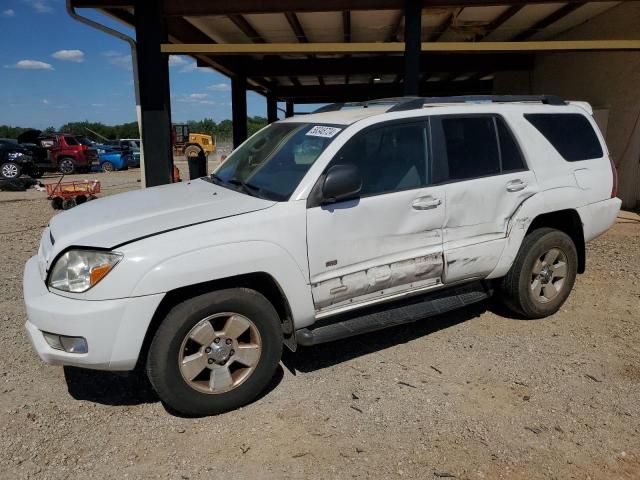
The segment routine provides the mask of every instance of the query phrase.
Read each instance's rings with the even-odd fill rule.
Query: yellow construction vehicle
[[[199,133],[191,133],[187,124],[173,124],[173,129],[174,139],[173,143],[174,151],[174,155],[184,155],[187,157],[196,157],[201,150],[207,156],[216,150],[216,144],[211,135]]]

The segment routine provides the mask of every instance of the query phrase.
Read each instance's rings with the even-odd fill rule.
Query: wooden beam
[[[394,42],[399,41],[399,39],[402,23],[404,16],[404,11],[400,11],[396,17],[393,24],[392,28],[386,40],[388,42]]]
[[[227,17],[233,22],[235,26],[239,29],[254,43],[258,43],[263,44],[267,42],[265,40],[257,31],[242,15],[238,14],[232,14]]]
[[[334,53],[345,54],[368,53],[404,53],[404,43],[399,42],[387,43],[327,43],[294,44],[290,43],[242,44],[163,44],[161,48],[163,53],[178,54],[209,54],[218,55],[241,54],[311,54]],[[506,52],[529,51],[587,51],[610,50],[640,50],[640,40],[579,40],[577,41],[540,41],[504,42],[423,42],[420,49],[424,52]]]
[[[298,59],[286,59],[276,56],[266,56],[259,60],[254,60],[245,56],[211,57],[215,60],[229,58],[241,64],[242,59],[247,60],[242,71],[249,76],[284,77],[295,76],[338,75],[367,75],[373,72],[377,74],[395,74],[403,70],[404,60],[401,55],[382,56]],[[422,53],[421,58],[420,69],[421,73],[455,72],[457,74],[484,70],[488,68],[494,71],[514,71],[531,70],[533,66],[533,54],[516,52],[517,53],[460,53],[453,55],[445,53]]]
[[[523,41],[528,39],[537,33],[576,10],[585,4],[587,2],[578,2],[576,3],[568,3],[554,12],[535,23],[534,25],[515,36],[511,41]]]
[[[294,12],[285,12],[286,18],[290,26],[297,38],[300,43],[308,43],[308,39],[300,22],[297,16]]]
[[[480,34],[475,37],[474,41],[479,41],[486,37],[502,26],[502,25],[520,11],[523,7],[523,5],[513,5],[508,8],[501,14],[488,24],[484,32]]]
[[[165,15],[192,16],[199,16],[260,13],[280,13],[288,11],[305,12],[315,12],[353,10],[399,10],[404,8],[404,0],[268,0],[235,0],[230,2],[194,0],[166,0],[164,6]],[[423,8],[440,8],[509,5],[519,5],[557,3],[558,0],[421,0]],[[102,0],[74,0],[93,6]],[[106,4],[115,0],[103,0]],[[574,0],[569,0],[569,3],[575,3]]]
[[[456,16],[456,13],[450,13],[447,17],[436,29],[433,33],[429,39],[430,42],[437,42],[442,36],[449,28],[453,22]]]
[[[260,13],[282,13],[287,11],[306,12],[318,12],[352,10],[398,10],[403,8],[404,0],[324,0],[320,2],[316,0],[235,0],[231,2],[194,0],[164,0],[163,12],[167,16],[201,16]],[[557,3],[558,0],[422,0],[423,8],[477,7],[486,6],[541,4]],[[72,5],[78,8],[126,8],[133,7],[133,0],[72,0]],[[568,3],[580,3],[575,0],[564,0]],[[589,0],[593,2],[605,2],[611,0]]]

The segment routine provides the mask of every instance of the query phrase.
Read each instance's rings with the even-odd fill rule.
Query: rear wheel
[[[102,163],[101,168],[103,172],[111,172],[115,170],[113,163],[109,161],[106,161]]]
[[[180,303],[169,312],[154,335],[147,358],[147,371],[149,379],[163,402],[171,408],[186,415],[211,415],[239,407],[254,400],[271,380],[279,362],[282,351],[282,332],[279,318],[274,308],[267,299],[256,291],[238,288],[207,293]]]
[[[66,175],[73,174],[75,171],[75,165],[72,159],[68,157],[64,157],[59,160],[58,164],[58,168],[60,172]]]
[[[0,171],[1,175],[5,178],[10,179],[18,178],[21,174],[21,166],[13,162],[5,162],[0,167]]]
[[[563,232],[549,228],[542,228],[533,231],[525,237],[518,254],[509,272],[502,280],[500,287],[504,303],[511,309],[529,319],[543,318],[556,313],[568,297],[574,284],[577,273],[578,257],[575,245],[570,237]]]

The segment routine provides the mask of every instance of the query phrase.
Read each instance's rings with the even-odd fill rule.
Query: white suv
[[[485,299],[495,291],[516,314],[529,319],[545,317],[556,312],[571,292],[577,274],[585,270],[585,243],[610,228],[621,206],[616,196],[616,174],[588,104],[544,97],[454,97],[439,99],[414,98],[382,100],[360,105],[332,105],[317,113],[275,122],[248,139],[210,177],[107,197],[55,216],[44,232],[38,254],[26,263],[24,293],[28,316],[26,328],[36,351],[45,362],[106,370],[129,370],[142,366],[161,399],[173,409],[192,416],[222,412],[252,401],[271,380],[284,346],[311,345],[413,321]]]

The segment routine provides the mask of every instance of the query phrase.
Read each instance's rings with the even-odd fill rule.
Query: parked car
[[[30,150],[39,168],[43,171],[59,171],[65,174],[71,174],[76,172],[83,173],[89,172],[92,165],[98,161],[96,149],[81,143],[73,135],[62,133],[44,133],[37,130],[28,130],[18,137],[19,143]]]
[[[128,168],[128,155],[118,151],[107,151],[107,152],[99,154],[99,166],[102,171],[107,172],[115,171],[120,170],[124,170]]]
[[[588,105],[547,97],[456,97],[442,99],[401,99],[370,102],[362,108],[325,107],[326,112],[285,119],[263,128],[237,149],[210,177],[110,196],[53,217],[43,234],[39,251],[25,266],[24,293],[28,317],[26,328],[36,351],[48,363],[109,370],[129,370],[141,364],[164,404],[187,415],[208,415],[235,408],[254,400],[272,379],[285,344],[291,350],[417,320],[486,299],[495,292],[515,315],[527,320],[552,316],[568,298],[577,275],[586,269],[585,244],[611,227],[620,209],[615,168]]]
[[[29,150],[18,145],[16,141],[12,141],[9,139],[0,139],[0,175],[6,179],[14,179],[20,177],[23,173],[35,178],[39,178],[42,174],[34,162]]]
[[[140,165],[140,139],[120,139],[118,140],[110,140],[101,145],[100,144],[100,149],[104,150],[105,153],[112,152],[122,152],[124,157],[124,161],[127,167],[133,167],[138,168]]]

